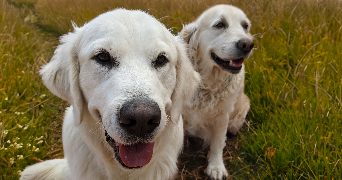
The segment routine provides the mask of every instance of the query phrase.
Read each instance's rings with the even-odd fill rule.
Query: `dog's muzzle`
[[[245,58],[240,58],[232,60],[226,60],[222,59],[216,55],[216,54],[212,52],[211,54],[211,58],[215,61],[215,63],[219,66],[224,70],[231,72],[232,74],[236,74],[240,72],[244,59]]]
[[[106,140],[109,144],[114,150],[116,159],[120,162],[122,166],[130,169],[134,168],[138,168],[144,166],[149,163],[152,157],[154,144],[153,139],[155,130],[159,126],[161,118],[161,112],[159,107],[157,103],[152,100],[148,98],[135,98],[131,100],[124,103],[119,111],[118,117],[120,126],[124,131],[126,138],[128,142],[124,144],[121,144],[117,142],[111,137],[108,134],[106,130],[105,132]]]
[[[236,49],[238,50],[237,54],[236,52],[237,58],[231,59],[225,59],[221,58],[213,52],[212,51],[210,55],[213,60],[214,60],[216,64],[224,70],[228,71],[233,74],[235,74],[239,73],[242,67],[242,65],[243,63],[246,57],[247,59],[254,46],[254,44],[252,40],[244,38],[246,39],[244,39],[239,40],[236,44]]]

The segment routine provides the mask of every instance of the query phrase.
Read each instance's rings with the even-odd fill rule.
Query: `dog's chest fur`
[[[215,76],[207,77],[202,78],[202,81],[197,90],[193,98],[191,109],[198,112],[202,112],[202,114],[206,114],[206,116],[210,115],[214,116],[225,112],[229,113],[233,111],[233,107],[236,101],[237,93],[239,93],[244,83],[244,67],[239,74],[233,74],[220,70],[219,75]]]
[[[190,134],[201,137],[208,143],[210,135],[210,128],[211,124],[224,124],[229,121],[229,116],[234,110],[234,105],[237,101],[239,95],[244,87],[244,74],[245,76],[244,65],[239,74],[233,74],[224,71],[219,68],[217,73],[206,77],[201,74],[202,80],[195,94],[194,94],[192,102],[185,108],[183,112],[185,127]]]

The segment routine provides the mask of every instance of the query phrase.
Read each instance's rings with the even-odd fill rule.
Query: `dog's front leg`
[[[223,119],[217,119],[215,123],[214,122],[210,128],[211,132],[211,135],[210,150],[208,154],[208,166],[205,171],[205,173],[213,179],[218,180],[226,179],[228,177],[228,173],[225,167],[223,160],[223,148],[225,147],[225,143],[228,124],[228,119],[230,118],[224,117],[217,117]]]

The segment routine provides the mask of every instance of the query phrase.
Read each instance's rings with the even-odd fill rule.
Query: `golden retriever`
[[[180,34],[183,39],[188,45],[188,54],[194,65],[196,71],[200,73],[202,81],[194,95],[192,102],[184,108],[183,115],[186,130],[192,135],[198,136],[204,139],[206,143],[210,144],[210,151],[208,154],[208,166],[204,172],[213,179],[223,179],[228,176],[222,157],[223,150],[225,143],[227,130],[231,133],[236,134],[242,126],[245,120],[246,115],[250,107],[250,103],[249,99],[244,93],[244,89],[245,67],[243,63],[249,56],[253,48],[253,38],[249,32],[250,31],[251,23],[242,10],[230,5],[217,5],[210,8],[201,14],[196,21],[189,24],[184,27]]]
[[[75,27],[74,32],[64,35],[51,61],[40,70],[44,84],[56,95],[72,104],[66,111],[63,126],[63,144],[65,155],[65,159],[48,160],[28,167],[23,171],[21,179],[62,179],[93,180],[97,179],[130,180],[172,179],[177,172],[177,158],[183,145],[183,122],[181,114],[183,104],[191,98],[199,83],[199,75],[194,69],[186,54],[185,46],[181,39],[171,34],[166,27],[153,17],[141,11],[136,10],[132,11],[120,9],[102,14],[80,28]]]

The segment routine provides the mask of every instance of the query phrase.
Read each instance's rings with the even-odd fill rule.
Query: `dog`
[[[100,15],[80,28],[74,25],[75,30],[61,37],[61,43],[57,48],[50,62],[42,67],[40,73],[44,83],[50,91],[71,104],[65,114],[62,134],[65,159],[48,160],[28,167],[22,173],[21,180],[32,179],[70,179],[89,180],[100,179],[131,180],[135,179],[144,180],[159,179],[157,180],[173,179],[177,171],[177,158],[183,146],[183,123],[181,112],[185,103],[190,100],[198,85],[200,76],[194,69],[186,53],[185,45],[182,40],[170,33],[163,24],[147,13],[137,10],[116,9]]]
[[[227,131],[235,135],[242,126],[250,107],[250,100],[244,93],[244,89],[245,67],[243,63],[250,55],[254,45],[252,36],[250,32],[251,23],[242,10],[230,5],[217,5],[208,9],[201,14],[196,21],[184,26],[179,35],[188,44],[188,55],[194,66],[196,71],[200,73],[201,77],[201,82],[190,104],[186,105],[183,112],[184,126],[189,134],[200,137],[208,144],[210,144],[210,151],[208,154],[208,166],[204,172],[213,179],[223,179],[227,177],[228,173],[225,167],[222,156],[225,145],[226,135]]]

